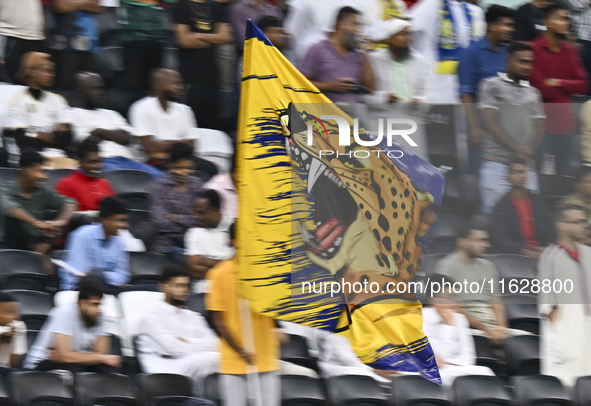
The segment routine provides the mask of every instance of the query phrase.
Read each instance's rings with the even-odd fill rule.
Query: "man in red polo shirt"
[[[585,69],[575,48],[566,41],[570,28],[571,20],[568,8],[562,4],[554,4],[544,9],[545,23],[547,31],[532,43],[534,54],[534,66],[530,80],[531,84],[541,91],[547,118],[546,123],[546,133],[541,147],[538,153],[537,165],[538,173],[542,168],[545,155],[550,154],[555,156],[556,172],[562,175],[570,175],[575,148],[573,135],[577,130],[578,126],[574,108],[571,104],[570,96],[577,94],[586,94],[588,90],[588,77]]]
[[[56,187],[56,191],[60,194],[72,198],[78,202],[80,211],[95,211],[99,210],[100,203],[104,198],[115,194],[109,181],[100,177],[102,168],[102,161],[99,156],[99,144],[92,140],[86,140],[80,146],[77,152],[80,164],[80,168],[75,172],[61,180]]]

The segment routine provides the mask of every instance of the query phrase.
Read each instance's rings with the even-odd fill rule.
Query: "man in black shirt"
[[[218,96],[220,88],[215,56],[215,46],[231,43],[233,38],[225,7],[222,3],[212,0],[179,0],[174,7],[175,35],[180,48],[180,72],[187,88],[187,104],[193,109],[199,127],[220,129]]]
[[[553,0],[534,0],[522,6],[518,9],[515,15],[515,26],[516,30],[514,36],[514,40],[530,42],[537,38],[540,34],[546,30],[544,23],[544,9],[555,2]]]

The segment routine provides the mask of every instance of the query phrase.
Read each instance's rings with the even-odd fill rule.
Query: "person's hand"
[[[541,252],[536,250],[525,249],[521,249],[521,254],[527,256],[531,259],[536,262],[539,260]]]
[[[388,101],[388,103],[392,104],[397,102],[400,99],[394,94],[390,94]]]
[[[387,379],[391,377],[399,374],[398,371],[391,370],[387,370],[373,369],[373,372],[382,377]]]
[[[52,345],[48,347],[49,353],[49,357],[51,361],[56,362],[60,362],[57,355],[57,347],[54,345]]]
[[[277,339],[280,344],[285,344],[289,342],[290,340],[289,335],[285,333],[282,329],[278,328],[274,329],[273,329]]]
[[[356,85],[355,84],[351,79],[347,78],[340,78],[336,80],[338,81],[333,82],[331,86],[331,91],[337,93],[347,93],[353,91]]]
[[[215,25],[214,33],[224,37],[231,35],[233,34],[232,29],[230,24],[228,23],[219,23]]]
[[[520,159],[528,161],[534,158],[534,152],[530,147],[524,146],[519,146],[515,149],[514,153],[517,158]]]
[[[112,355],[108,354],[109,355],[104,355],[103,359],[103,363],[110,366],[117,368],[121,368],[122,361],[121,357],[116,355]]]
[[[446,365],[448,363],[443,360],[438,358],[436,358],[436,362],[438,367],[440,368]]]
[[[420,106],[421,102],[420,100],[416,99],[411,99],[409,103],[410,104],[412,108],[416,109]]]
[[[16,332],[16,330],[15,326],[10,326],[9,330],[5,331],[1,336],[3,338],[5,338],[9,340],[13,338]]]
[[[561,85],[561,81],[557,79],[549,78],[550,79],[546,79],[544,82],[546,85],[554,87],[560,87]]]
[[[496,343],[502,343],[502,342],[506,335],[506,329],[503,327],[498,327],[494,326],[496,327],[490,327],[485,331],[491,340]]]
[[[55,230],[54,225],[50,223],[52,222],[46,221],[42,221],[38,220],[33,223],[33,226],[39,230],[44,236],[49,237],[54,237],[56,233]]]
[[[250,365],[254,365],[255,363],[255,355],[252,353],[244,349],[242,349],[239,353],[240,357],[248,364]]]
[[[470,127],[469,132],[469,136],[468,138],[469,144],[475,147],[480,147],[482,144],[483,140],[483,136],[481,128],[477,125],[474,125]]]

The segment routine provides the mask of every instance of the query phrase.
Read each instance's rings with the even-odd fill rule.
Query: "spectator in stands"
[[[480,85],[479,108],[482,113],[485,135],[483,146],[484,160],[480,169],[480,188],[483,213],[492,213],[496,204],[512,188],[507,179],[509,172],[509,163],[513,157],[525,160],[529,165],[527,189],[535,193],[539,191],[537,174],[535,170],[535,156],[543,136],[545,114],[544,116],[540,92],[529,84],[528,80],[533,66],[533,52],[530,45],[520,42],[516,42],[511,45],[507,62],[507,74],[499,72],[497,76],[484,80]]]
[[[545,24],[548,30],[533,43],[534,55],[534,66],[531,76],[531,84],[539,89],[542,94],[547,118],[546,125],[546,133],[538,154],[537,165],[538,172],[541,171],[546,153],[555,156],[556,172],[561,175],[570,175],[572,163],[576,147],[574,134],[577,129],[577,122],[570,99],[571,94],[586,94],[588,90],[588,76],[575,49],[565,41],[570,29],[570,15],[566,6],[560,3],[548,6],[545,10]]]
[[[81,143],[89,137],[99,143],[99,153],[103,163],[103,171],[127,169],[138,170],[148,172],[155,178],[163,177],[163,173],[152,166],[135,161],[132,153],[129,147],[133,140],[133,130],[118,112],[101,108],[105,101],[104,82],[100,75],[89,72],[81,72],[76,75],[77,88],[82,108],[72,108],[72,127],[75,143]]]
[[[219,116],[220,104],[218,96],[221,88],[216,61],[216,46],[231,43],[233,39],[232,32],[223,4],[214,0],[179,0],[174,7],[174,25],[176,39],[179,46],[180,72],[187,89],[187,104],[191,107],[200,127],[205,128],[222,129]]]
[[[181,78],[178,72],[166,69],[157,69],[152,76],[152,86],[155,97],[147,97],[137,101],[130,108],[129,112],[130,122],[140,140],[148,159],[147,163],[160,169],[165,170],[172,146],[180,141],[194,148],[194,136],[192,132],[196,127],[195,116],[189,107],[176,101],[182,86]]]
[[[516,29],[514,37],[514,41],[522,41],[529,42],[534,40],[546,31],[544,15],[544,9],[555,2],[553,0],[534,0],[519,7],[515,15],[515,25]]]
[[[491,288],[498,285],[498,273],[494,264],[485,258],[490,247],[489,234],[485,226],[477,222],[468,223],[464,222],[459,225],[455,252],[442,259],[437,266],[436,273],[442,275],[462,284],[467,281],[468,285],[472,282],[478,281],[479,285],[485,280],[493,280],[492,285],[484,284],[482,292],[473,293],[468,290],[463,290],[457,295],[463,314],[467,317],[470,327],[481,331],[499,345],[509,332],[503,304],[499,296],[499,290]]]
[[[284,29],[283,24],[281,18],[271,15],[266,15],[257,21],[257,25],[265,35],[271,42],[279,51],[284,52],[289,46],[289,38]]]
[[[260,22],[263,17],[275,17],[280,24],[283,19],[283,14],[279,8],[271,4],[265,0],[242,0],[244,1],[234,2],[230,9],[230,15],[237,51],[241,54],[243,50],[245,37],[247,19],[250,19],[255,22]],[[277,46],[272,40],[270,41]]]
[[[221,354],[220,383],[219,387],[224,406],[247,406],[247,395],[253,396],[247,392],[247,378],[248,366],[255,366],[260,380],[261,394],[260,405],[265,406],[279,406],[281,397],[279,370],[279,345],[275,331],[275,320],[250,310],[246,301],[240,299],[238,283],[238,271],[236,262],[233,256],[227,260],[217,265],[207,276],[211,284],[211,289],[206,298],[207,308],[211,311],[214,328],[221,338],[220,350]],[[244,339],[242,322],[245,313],[250,315],[250,323],[254,348],[248,348]],[[230,245],[234,248],[234,225],[230,230]]]
[[[170,266],[164,270],[161,278],[160,289],[165,295],[165,300],[157,302],[145,319],[140,322],[138,329],[138,357],[144,372],[149,373],[171,373],[185,375],[192,379],[194,383],[193,390],[196,397],[201,396],[204,388],[204,381],[205,377],[218,371],[220,354],[218,350],[219,340],[206,321],[200,314],[184,308],[188,300],[191,280],[189,274],[182,268]]]
[[[545,204],[541,196],[529,192],[525,186],[528,181],[528,167],[526,161],[515,158],[509,164],[509,173],[508,180],[511,185],[511,189],[497,204],[494,210],[491,231],[491,240],[494,251],[499,252],[526,255],[536,262],[544,247],[555,241],[555,234],[554,223],[552,214]]]
[[[589,220],[591,223],[591,165],[586,164],[581,166],[577,171],[575,176],[574,183],[575,192],[563,198],[558,204],[559,207],[564,206],[577,206],[583,209]]]
[[[414,43],[414,48],[425,57],[431,67],[437,74],[435,79],[436,87],[435,91],[436,97],[435,102],[448,104],[459,102],[458,63],[462,54],[472,41],[476,41],[484,36],[484,20],[483,11],[477,6],[456,0],[420,0],[408,13],[412,20],[416,39]]]
[[[123,18],[119,20],[121,24],[121,39],[123,43],[123,57],[125,69],[127,86],[131,88],[148,90],[150,86],[150,76],[153,70],[161,67],[163,43],[168,38],[169,34],[165,25],[165,15],[167,11],[160,6],[159,0],[121,0],[121,5]],[[163,3],[174,3],[170,0],[163,0]]]
[[[170,156],[169,171],[166,176],[153,182],[150,188],[150,206],[152,223],[155,225],[157,233],[151,244],[151,250],[160,253],[168,255],[171,260],[177,261],[177,256],[182,257],[184,250],[184,236],[188,229],[195,227],[197,222],[193,214],[195,200],[201,191],[203,183],[199,178],[191,176],[195,169],[195,165],[192,155],[192,148],[184,143],[178,143],[173,145]]]
[[[30,250],[42,254],[46,271],[52,273],[52,268],[48,255],[52,247],[54,239],[62,234],[64,228],[68,223],[77,205],[73,200],[58,194],[41,183],[47,178],[43,167],[44,159],[37,151],[30,149],[25,149],[20,157],[20,177],[15,181],[5,183],[0,189],[0,206],[4,216],[4,238],[7,248],[12,249]],[[59,213],[54,220],[48,220],[57,209]]]
[[[234,250],[230,245],[230,227],[233,223],[233,218],[221,214],[221,200],[218,193],[214,190],[204,190],[195,201],[194,210],[195,215],[199,222],[200,227],[190,229],[185,236],[185,254],[188,258],[188,265],[192,278],[199,281],[193,289],[198,292],[206,289],[206,285],[202,283],[210,269],[222,261],[227,260],[234,255]]]
[[[476,109],[476,104],[480,98],[479,90],[480,84],[483,80],[496,76],[501,72],[505,72],[508,46],[514,31],[514,10],[493,3],[486,13],[487,31],[485,37],[471,44],[460,56],[458,70],[460,98],[463,104],[467,121],[468,137],[468,173],[477,174],[481,166],[482,156],[483,130],[482,120]]]
[[[21,365],[22,357],[27,353],[28,349],[26,332],[27,330],[25,323],[20,320],[19,313],[19,303],[11,294],[4,292],[0,292],[0,374],[5,375]]]
[[[591,3],[584,0],[565,0],[569,6],[571,11],[575,30],[578,41],[582,46],[582,50],[581,54],[583,63],[587,72],[588,77],[591,77]]]
[[[8,154],[8,165],[17,166],[21,148],[30,147],[42,152],[51,161],[52,167],[72,167],[73,162],[67,158],[64,149],[70,145],[72,138],[70,126],[71,120],[68,103],[63,97],[43,90],[52,86],[54,78],[54,64],[50,60],[50,55],[43,53],[31,52],[24,55],[21,62],[20,76],[28,87],[15,95],[9,104],[4,133],[4,146]]]
[[[573,387],[578,377],[591,375],[591,354],[587,339],[591,333],[591,319],[589,315],[591,288],[591,248],[584,245],[583,241],[587,239],[589,234],[589,222],[583,210],[576,206],[566,206],[559,209],[556,221],[558,236],[556,243],[547,247],[541,255],[539,266],[539,279],[547,286],[544,281],[550,281],[551,285],[566,287],[559,291],[555,289],[541,289],[538,295],[538,307],[542,316],[541,331],[541,373],[558,377],[564,385]],[[570,286],[575,288],[570,291]]]
[[[412,118],[422,114],[433,95],[434,79],[432,70],[423,57],[410,51],[409,45],[411,38],[411,23],[405,20],[397,19],[391,19],[374,26],[374,39],[378,40],[387,39],[388,49],[382,49],[371,53],[369,57],[376,80],[374,93],[365,97],[365,101],[370,104],[369,111],[372,116],[368,121],[372,125],[379,123],[379,119],[385,117],[391,118],[396,117]],[[425,135],[422,117],[417,117],[415,121],[418,127],[412,137],[417,146],[410,149],[424,159],[428,160],[427,140]],[[378,127],[368,127],[373,131],[379,131]]]
[[[204,190],[211,189],[215,190],[219,195],[221,200],[221,215],[236,219],[238,216],[238,198],[235,186],[235,160],[233,159],[231,168],[229,173],[220,173],[216,175],[203,185]]]
[[[2,52],[6,72],[13,83],[22,84],[22,78],[17,76],[20,66],[22,56],[29,52],[46,52],[48,47],[44,43],[44,18],[42,6],[40,0],[23,0],[16,2],[12,0],[0,0],[0,37],[4,37],[2,42],[3,46]],[[0,81],[7,80],[4,78],[0,77]]]
[[[80,164],[80,168],[67,177],[62,178],[56,186],[56,191],[60,194],[71,198],[77,201],[79,206],[79,211],[95,211],[99,210],[100,203],[104,198],[115,194],[109,181],[101,177],[102,173],[102,163],[99,157],[99,145],[91,139],[88,139],[79,146],[77,153]]]
[[[73,373],[82,372],[115,373],[120,371],[122,360],[120,356],[109,354],[110,348],[110,337],[106,331],[100,307],[103,296],[103,290],[101,284],[96,281],[88,280],[81,284],[77,304],[68,304],[53,308],[23,363],[24,368],[43,371],[58,370],[67,370]]]
[[[458,376],[472,375],[494,375],[493,371],[487,367],[476,365],[476,354],[474,340],[471,333],[469,321],[458,306],[459,302],[451,287],[455,281],[438,274],[431,277],[430,283],[427,287],[427,295],[429,306],[423,308],[423,331],[428,338],[436,358],[443,385],[450,387]],[[436,293],[431,288],[436,284],[442,288]]]
[[[75,290],[80,280],[80,274],[88,274],[92,272],[94,277],[106,283],[109,293],[118,293],[118,288],[123,286],[130,281],[129,255],[126,251],[122,239],[118,234],[120,230],[127,228],[128,210],[125,201],[115,195],[104,198],[100,204],[99,222],[78,228],[69,235],[66,244],[66,251],[64,255],[64,262],[68,265],[68,269],[60,268],[61,285],[59,290]],[[77,275],[72,271],[77,270]]]
[[[104,12],[99,0],[54,0],[52,5],[55,13],[55,26],[52,40],[56,62],[56,88],[72,88],[75,84],[75,74],[79,71],[95,71],[95,62],[99,47],[99,31],[98,22],[95,15]]]
[[[346,102],[355,103],[360,101],[359,94],[365,94],[374,89],[374,75],[367,54],[360,49],[360,43],[357,37],[359,33],[359,11],[351,7],[342,7],[337,16],[334,32],[330,33],[328,38],[311,47],[302,62],[300,70],[318,89],[334,102]]]

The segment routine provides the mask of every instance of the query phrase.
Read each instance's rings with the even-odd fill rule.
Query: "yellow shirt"
[[[206,274],[210,282],[210,289],[206,299],[207,308],[211,311],[221,311],[223,322],[226,328],[239,345],[243,346],[243,338],[239,304],[238,269],[234,260],[228,260],[220,263]],[[275,326],[274,319],[255,313],[250,310],[251,322],[255,343],[255,354],[258,372],[266,372],[278,370],[279,346],[274,330]],[[221,340],[220,348],[221,358],[221,374],[246,374],[246,363],[229,345],[225,340]]]

